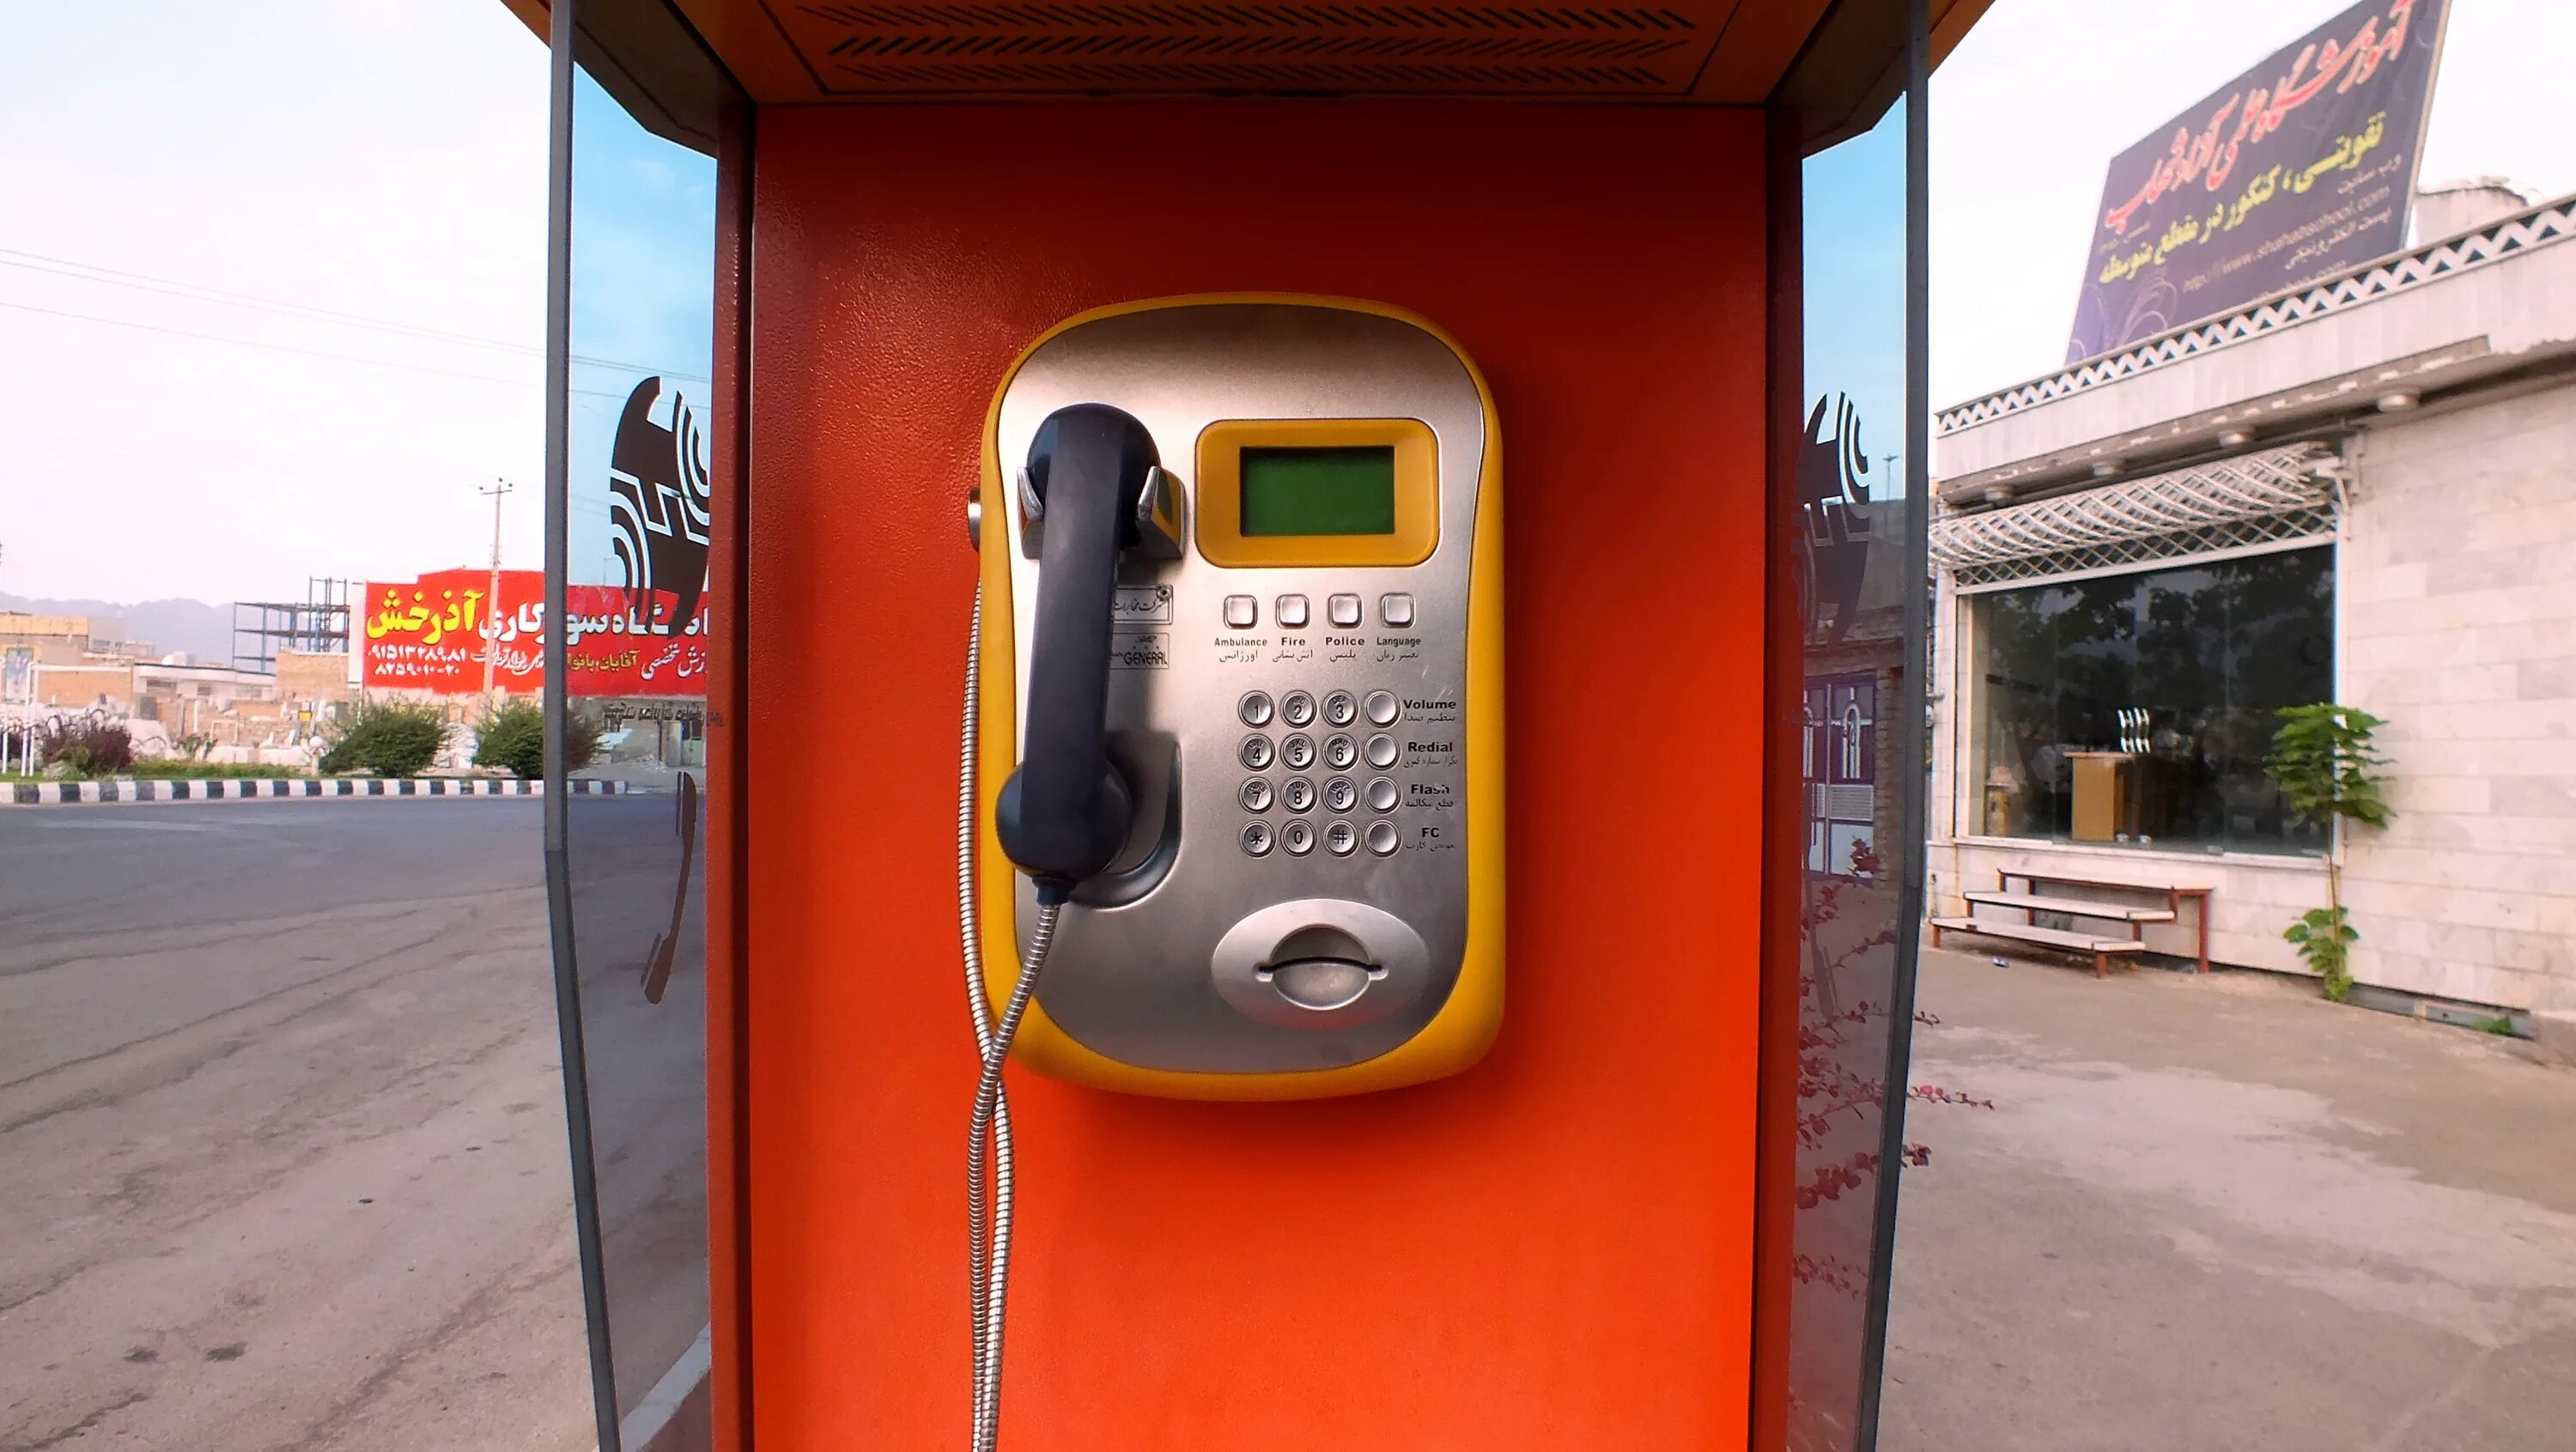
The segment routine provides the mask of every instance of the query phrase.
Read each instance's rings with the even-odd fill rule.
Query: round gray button
[[[1375,725],[1386,726],[1393,724],[1399,716],[1399,704],[1395,695],[1383,690],[1369,692],[1364,704],[1365,711],[1370,722]]]
[[[1285,766],[1292,770],[1303,770],[1312,766],[1316,756],[1316,747],[1311,737],[1301,734],[1291,734],[1284,738],[1280,745],[1280,755]]]
[[[1368,802],[1374,811],[1385,812],[1395,809],[1399,799],[1399,790],[1391,779],[1380,777],[1372,780],[1367,787]]]
[[[1287,780],[1282,790],[1281,799],[1286,810],[1295,813],[1302,813],[1311,809],[1317,796],[1312,781],[1303,777],[1292,777]]]
[[[1257,813],[1266,811],[1272,803],[1273,791],[1269,782],[1259,777],[1245,781],[1239,792],[1240,803],[1246,811]]]
[[[1357,746],[1353,738],[1346,734],[1336,734],[1326,741],[1324,747],[1324,758],[1328,766],[1335,770],[1348,770],[1357,759]]]
[[[1381,856],[1391,855],[1398,847],[1398,831],[1392,822],[1380,820],[1371,824],[1367,830],[1366,839],[1369,849],[1373,854]]]
[[[1315,831],[1311,824],[1302,820],[1292,820],[1282,826],[1280,834],[1280,843],[1290,855],[1303,856],[1311,851],[1315,843]]]
[[[1280,705],[1281,717],[1287,725],[1301,728],[1311,724],[1315,716],[1315,701],[1311,695],[1303,691],[1291,691],[1281,698]]]
[[[1351,811],[1358,801],[1358,789],[1350,778],[1337,776],[1327,782],[1324,791],[1324,799],[1329,810],[1336,813],[1345,813]]]
[[[1243,766],[1254,771],[1265,770],[1272,762],[1275,755],[1272,742],[1268,737],[1256,733],[1245,737],[1239,747],[1239,758]]]
[[[1244,694],[1239,700],[1238,709],[1239,718],[1245,725],[1257,728],[1265,725],[1272,719],[1273,705],[1270,697],[1263,692],[1253,691]]]
[[[1355,850],[1359,839],[1358,831],[1351,822],[1337,820],[1329,824],[1325,832],[1326,847],[1335,856],[1348,856]]]
[[[1381,734],[1370,737],[1365,749],[1366,758],[1372,766],[1383,769],[1392,766],[1398,757],[1397,744],[1391,736]],[[1247,765],[1253,765],[1247,758]],[[1264,738],[1252,738],[1259,741]]]
[[[1243,829],[1240,840],[1241,846],[1245,854],[1256,857],[1269,854],[1274,839],[1271,829],[1266,823],[1254,822]]]
[[[1358,704],[1351,692],[1336,690],[1326,696],[1323,705],[1323,717],[1329,725],[1336,727],[1348,726],[1357,718]]]

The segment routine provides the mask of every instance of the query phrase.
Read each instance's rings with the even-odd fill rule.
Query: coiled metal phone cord
[[[1003,1072],[1012,1042],[1031,999],[1055,932],[1062,904],[1043,900],[1012,993],[997,1017],[985,988],[976,895],[978,696],[982,594],[979,584],[970,623],[962,717],[957,840],[959,911],[967,993],[982,1066],[971,1122],[968,1176],[973,1415],[972,1452],[994,1452],[997,1447],[1014,1185],[1013,1141]]]

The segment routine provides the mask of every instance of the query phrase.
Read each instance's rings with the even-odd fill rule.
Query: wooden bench
[[[2110,938],[2087,933],[1970,917],[1938,917],[1930,919],[1933,947],[1939,948],[1943,932],[1959,932],[2028,942],[2092,957],[2097,978],[2107,977],[2107,961],[2112,956],[2143,952],[2143,943],[2135,938]]]
[[[1960,932],[2028,942],[2093,957],[2096,977],[2106,977],[2109,956],[2142,953],[2144,924],[2178,921],[2184,899],[2195,899],[2199,932],[2199,972],[2208,972],[2208,888],[2136,882],[2040,872],[2000,870],[1998,890],[1964,892],[1970,915],[1930,919],[1933,947],[1940,947],[1942,932]],[[2039,927],[2035,915],[2042,910],[2074,918],[2120,923],[2128,928],[2128,938],[2106,937],[2083,931]],[[2043,893],[2040,885],[2164,896],[2167,904],[2160,907]],[[1974,916],[1978,905],[2024,910],[2025,920],[2019,924]],[[2008,884],[2017,877],[2028,885],[2029,891],[2011,892]]]
[[[2194,907],[2197,932],[2197,971],[2209,972],[2209,910],[2212,888],[2101,878],[2075,874],[2003,869],[1998,871],[1998,894],[1968,894],[1969,899],[2003,900],[2017,907],[2022,903],[2008,892],[2012,880],[2023,880],[2034,902],[2045,895],[2044,889],[2050,887],[2162,897],[2165,905],[2150,917],[2131,916],[2140,909],[2095,900],[2050,898],[2041,909],[2128,923],[2133,937],[2140,936],[2139,923],[2177,921],[2187,900]],[[2086,901],[2089,905],[2081,911],[2058,904],[2069,901]]]

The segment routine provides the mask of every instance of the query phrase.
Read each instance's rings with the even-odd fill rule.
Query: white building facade
[[[2427,193],[2416,230],[2455,229],[2428,245],[1939,413],[1929,908],[1965,916],[1963,894],[2022,871],[2209,890],[2209,956],[2221,964],[2300,971],[2281,928],[2326,900],[2326,853],[2340,853],[2359,982],[2435,1000],[2563,1014],[2576,1009],[2576,197],[2537,205],[2498,186],[2475,184]],[[2333,833],[2291,818],[2261,767],[2281,707],[2330,699],[2380,715],[2392,825]],[[2145,929],[2151,949],[2191,957],[2198,928],[2187,908],[2179,922]]]

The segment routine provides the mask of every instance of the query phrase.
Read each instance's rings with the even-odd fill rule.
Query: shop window
[[[2294,819],[2261,765],[2286,706],[2333,699],[2333,550],[2310,548],[1971,595],[1973,651],[1970,820],[1983,835],[2202,852],[2318,853],[2325,847],[2321,827]]]

